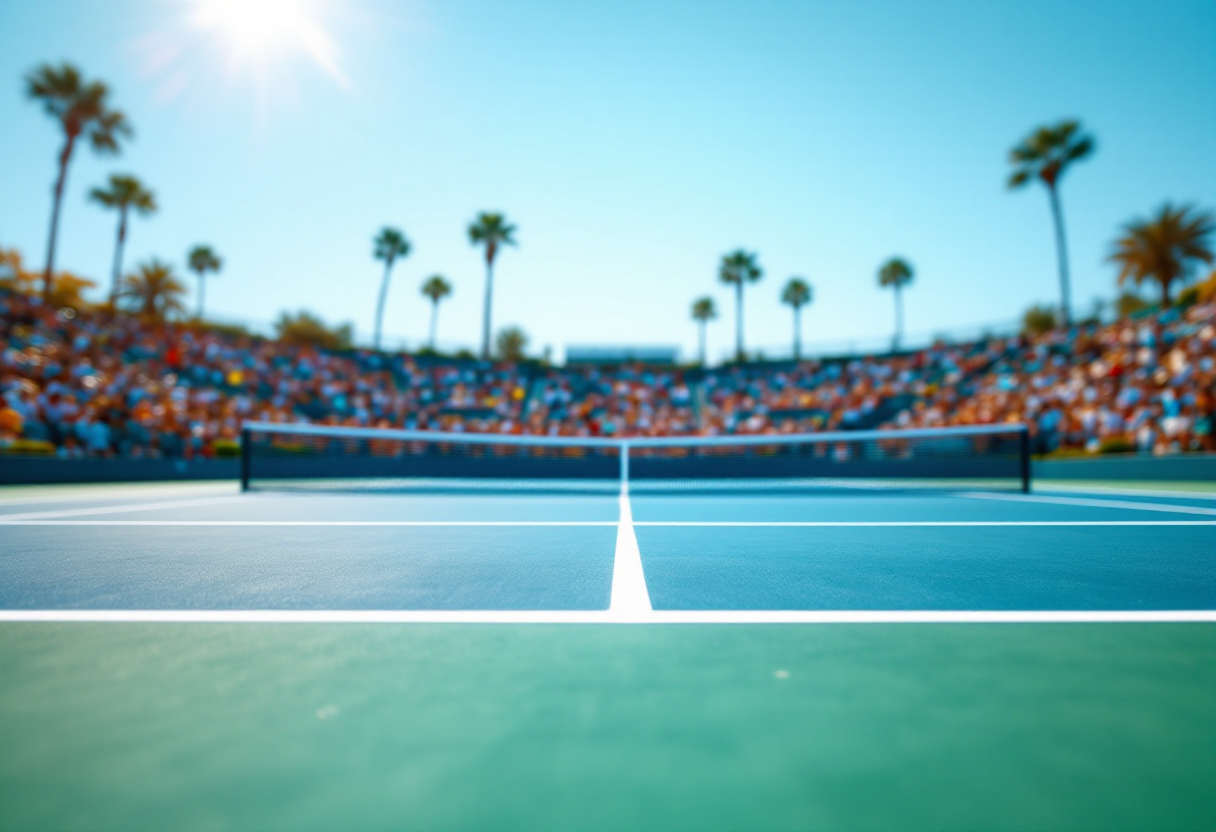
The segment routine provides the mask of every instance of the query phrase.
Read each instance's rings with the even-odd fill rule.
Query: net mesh
[[[631,491],[747,489],[1028,489],[1028,446],[1022,426],[790,435],[772,437],[635,439],[631,440],[444,434],[425,432],[257,424],[247,426],[243,434],[242,478],[245,489],[340,490],[573,490],[616,491],[625,480]]]

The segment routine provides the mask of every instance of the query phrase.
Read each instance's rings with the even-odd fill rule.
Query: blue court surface
[[[824,611],[1108,612],[1207,617],[1216,607],[1216,499],[1204,494],[952,493],[831,493],[601,494],[453,493],[351,494],[226,493],[213,490],[202,496],[0,505],[0,606],[10,618],[51,611],[233,611],[333,611],[424,611],[515,612],[568,611],[568,620],[598,620],[610,611],[639,622],[664,612]]]
[[[223,484],[194,487],[42,489],[0,495],[0,829],[1157,829],[1216,829],[1216,495],[1193,490],[1037,488],[1033,493],[824,492],[602,493],[243,493]]]

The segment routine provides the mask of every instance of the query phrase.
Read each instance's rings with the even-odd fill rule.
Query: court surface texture
[[[1216,489],[1200,484],[1037,484],[1034,493],[756,493],[682,494],[402,493],[244,493],[225,484],[0,489],[0,830],[393,830],[1216,829]]]

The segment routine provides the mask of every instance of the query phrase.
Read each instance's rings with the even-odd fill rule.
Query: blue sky
[[[132,227],[127,263],[155,256],[180,264],[190,244],[209,241],[225,256],[225,271],[208,286],[208,307],[221,317],[268,323],[283,309],[308,308],[369,335],[381,271],[371,257],[371,237],[385,223],[402,227],[415,247],[395,273],[384,327],[396,343],[425,337],[428,308],[417,287],[431,273],[445,273],[457,290],[440,312],[440,342],[473,345],[478,339],[483,271],[464,229],[478,210],[503,210],[518,226],[519,247],[501,254],[496,280],[495,325],[518,324],[530,334],[534,350],[568,344],[678,344],[691,356],[697,340],[687,307],[699,294],[715,295],[723,315],[710,329],[711,354],[722,355],[733,342],[734,300],[715,280],[718,257],[739,246],[758,251],[767,274],[746,293],[748,344],[775,352],[790,342],[791,314],[777,299],[787,277],[801,274],[815,286],[815,301],[804,317],[804,338],[811,343],[868,342],[891,332],[893,300],[876,286],[875,269],[890,255],[903,254],[918,270],[906,300],[909,332],[930,333],[1014,319],[1031,303],[1056,301],[1057,284],[1047,200],[1040,187],[1012,193],[1004,188],[1007,150],[1033,126],[1077,116],[1098,138],[1096,156],[1071,171],[1063,186],[1078,309],[1113,293],[1113,271],[1103,258],[1119,225],[1174,199],[1216,209],[1216,3],[1202,0],[1159,2],[556,2],[320,0],[306,8],[324,32],[324,63],[289,44],[253,60],[222,34],[190,23],[199,8],[187,0],[0,0],[0,245],[20,247],[32,265],[42,263],[58,134],[55,125],[23,97],[22,76],[39,62],[69,60],[108,82],[138,135],[117,159],[79,153],[70,172],[58,257],[65,268],[105,280],[112,254],[115,218],[84,199],[110,172],[133,172],[154,188],[163,210]]]

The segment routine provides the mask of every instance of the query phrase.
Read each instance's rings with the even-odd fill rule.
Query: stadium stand
[[[1203,304],[1104,325],[1092,323],[1036,336],[937,345],[903,354],[731,365],[707,370],[650,365],[545,367],[534,363],[495,363],[358,350],[331,352],[181,323],[148,322],[126,314],[52,309],[28,294],[0,293],[0,451],[61,456],[192,458],[234,455],[243,420],[501,433],[594,436],[718,435],[1028,422],[1037,453],[1216,451],[1216,304]]]

